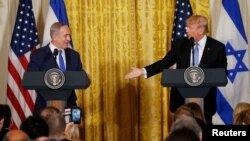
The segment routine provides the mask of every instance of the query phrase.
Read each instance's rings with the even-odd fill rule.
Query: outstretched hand
[[[132,71],[128,73],[125,77],[125,79],[129,79],[133,78],[138,77],[143,74],[144,74],[144,73],[143,69],[134,67],[130,68],[132,69]]]

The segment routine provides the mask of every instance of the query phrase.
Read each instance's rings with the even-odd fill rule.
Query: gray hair
[[[194,118],[189,116],[183,115],[182,115],[176,119],[171,127],[170,132],[174,132],[173,131],[181,129],[186,128],[193,130],[195,133],[195,135],[196,133],[199,137],[201,132],[202,134],[202,131],[200,127]]]
[[[68,26],[68,25],[60,22],[56,22],[52,24],[50,28],[50,35],[52,39],[53,34],[56,34],[60,32],[60,28],[63,26]]]

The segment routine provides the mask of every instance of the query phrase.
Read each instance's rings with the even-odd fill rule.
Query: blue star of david
[[[232,55],[234,56],[237,62],[235,66],[235,68],[231,69],[228,70],[228,76],[229,80],[233,83],[237,74],[237,73],[247,71],[249,71],[245,64],[244,65],[243,59],[246,52],[246,50],[234,50],[234,49],[230,43],[228,42],[227,41],[226,48],[226,52],[227,56]]]

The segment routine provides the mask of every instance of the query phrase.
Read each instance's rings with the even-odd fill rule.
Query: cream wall
[[[12,29],[15,19],[15,16],[16,14],[13,9],[16,9],[17,5],[17,3],[13,0],[0,0],[0,11],[1,15],[0,22],[0,54],[1,58],[0,61],[0,80],[1,78],[0,85],[0,93],[1,97],[0,99],[0,103],[5,103],[6,97],[6,92],[7,74],[7,62],[9,46],[11,38],[9,33],[13,30]]]

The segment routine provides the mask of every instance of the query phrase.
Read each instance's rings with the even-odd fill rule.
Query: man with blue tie
[[[62,70],[63,71],[84,71],[82,67],[82,63],[81,62],[79,53],[68,47],[71,40],[70,35],[70,30],[68,26],[68,25],[58,22],[57,22],[53,24],[52,25],[50,29],[51,42],[47,45],[34,51],[30,56],[30,60],[27,71],[46,71],[52,68],[58,68]],[[35,105],[34,114],[35,115],[39,115],[40,112],[42,108],[46,107],[46,102],[39,93],[37,93],[37,97]],[[70,96],[67,101],[67,106],[71,107],[72,106],[76,106],[76,102],[77,98],[74,90],[72,90],[72,92]]]
[[[206,35],[208,32],[208,20],[204,16],[198,15],[193,15],[186,20],[186,30],[188,37],[182,38],[173,43],[171,50],[168,52],[164,58],[150,65],[143,67],[145,68],[140,68],[132,67],[132,71],[128,73],[124,78],[129,79],[134,78],[143,75],[147,78],[159,73],[175,64],[177,69],[185,69],[191,66],[198,66],[201,68],[222,68],[227,69],[227,62],[225,46],[224,44]],[[212,125],[212,117],[216,111],[216,88],[214,87],[210,90],[204,99],[194,99],[196,98],[188,99],[184,99],[176,88],[172,87],[170,95],[170,110],[174,113],[176,109],[186,102],[195,102],[199,104],[203,110],[207,121],[208,125]],[[193,37],[195,44],[194,46],[190,46],[190,41]],[[196,50],[192,51],[192,49],[193,48]]]

